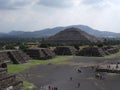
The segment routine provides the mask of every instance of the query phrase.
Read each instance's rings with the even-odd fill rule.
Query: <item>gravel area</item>
[[[110,59],[101,58],[93,57],[95,58],[85,57],[75,57],[72,59],[68,61],[71,62],[67,64],[55,65],[57,64],[43,65],[38,65],[27,70],[21,73],[22,76],[28,81],[36,85],[36,89],[34,90],[49,90],[48,87],[48,86],[53,87],[57,87],[58,89],[59,90],[120,90],[120,75],[118,74],[112,74],[104,73],[100,73],[103,77],[103,79],[95,78],[96,73],[94,69],[90,66],[100,64],[111,62],[117,62],[119,61],[119,57],[114,58]],[[78,68],[80,71],[82,72],[78,72]]]

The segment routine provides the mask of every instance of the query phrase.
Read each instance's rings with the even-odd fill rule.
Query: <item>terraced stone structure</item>
[[[8,52],[2,51],[0,51],[0,67],[6,68],[7,67],[7,63],[10,63],[11,61],[7,53]]]
[[[114,73],[120,73],[120,64],[116,63],[117,64],[102,64],[97,66],[96,69],[97,72],[101,72]]]
[[[107,55],[112,54],[119,52],[119,48],[117,47],[104,47],[102,48],[103,50]]]
[[[15,74],[8,74],[7,69],[7,63],[11,63],[18,64],[28,62],[26,61],[30,60],[30,57],[21,51],[19,50],[3,50],[5,51],[0,51],[0,90],[18,90],[23,86],[23,82],[18,80],[17,79]]]
[[[57,55],[72,55],[76,54],[76,50],[77,51],[74,47],[70,46],[58,46],[60,47],[56,47],[55,52]]]
[[[105,55],[104,51],[101,49],[97,47],[86,47],[84,48],[80,51],[79,52],[77,55],[84,56],[92,56],[101,57]]]
[[[0,51],[0,65],[4,67],[5,67],[5,64],[8,63],[19,64],[28,62],[28,61],[32,59],[26,54],[22,51],[18,50],[2,50],[4,51]]]
[[[43,60],[50,59],[55,57],[55,53],[50,50],[51,49],[45,48],[31,48],[33,49],[28,49],[23,51],[30,56],[30,57],[34,59]]]
[[[18,90],[23,86],[23,82],[16,79],[16,75],[14,74],[8,74],[7,69],[8,68],[0,68],[0,90]]]
[[[8,51],[7,52],[7,53],[9,57],[13,64],[20,64],[28,62],[28,61],[32,59],[26,54],[22,51],[18,50],[10,50]]]

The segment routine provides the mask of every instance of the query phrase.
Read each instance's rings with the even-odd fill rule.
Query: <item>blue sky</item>
[[[0,32],[9,32],[13,30],[29,31],[33,31],[37,30],[59,26],[77,25],[80,24],[87,25],[93,28],[98,29],[104,31],[120,32],[120,24],[119,26],[120,20],[120,0],[0,0]]]

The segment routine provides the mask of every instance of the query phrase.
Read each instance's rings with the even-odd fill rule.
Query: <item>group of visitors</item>
[[[53,86],[49,85],[47,90],[58,90],[58,87]]]
[[[50,85],[48,85],[44,87],[40,87],[42,88],[39,90],[58,90],[58,87]]]

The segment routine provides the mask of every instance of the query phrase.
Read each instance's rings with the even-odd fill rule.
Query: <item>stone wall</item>
[[[0,68],[0,90],[18,90],[23,86],[23,82],[16,79],[16,75],[14,74],[8,74],[7,69],[8,68]]]
[[[24,52],[30,56],[31,58],[36,59],[40,59],[38,60],[44,59],[44,60],[52,58],[56,57],[55,56],[54,51],[53,53],[50,49],[46,48],[35,48],[31,49],[28,49],[24,51]]]
[[[72,55],[76,54],[76,50],[77,51],[74,47],[70,46],[58,46],[60,47],[56,47],[55,52],[57,55]]]
[[[7,51],[9,57],[13,64],[20,64],[28,62],[31,58],[23,52],[19,50],[10,50],[12,51]]]
[[[97,47],[87,47],[83,48],[83,49],[79,51],[77,55],[84,56],[92,56],[101,57],[105,55],[104,51],[101,49]]]
[[[0,51],[0,64],[10,62],[10,59],[6,51]]]

